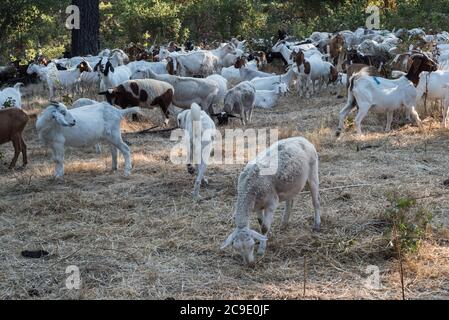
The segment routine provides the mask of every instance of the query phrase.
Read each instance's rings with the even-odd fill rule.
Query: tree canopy
[[[428,1],[424,0],[334,0],[313,1],[305,0],[110,0],[100,2],[100,44],[102,48],[122,47],[132,42],[147,45],[173,40],[181,43],[187,39],[205,41],[224,40],[234,36],[262,38],[268,39],[275,35],[278,28],[284,28],[291,34],[301,37],[309,36],[312,31],[336,31],[363,26],[368,15],[364,9],[369,5],[378,5],[381,9],[381,27],[390,29],[403,27],[407,28],[424,27],[430,30],[439,31],[449,24],[449,1],[445,0]],[[64,27],[67,16],[64,9],[71,4],[71,0],[0,0],[1,9],[0,16],[0,60],[4,61],[16,58],[30,60],[39,52],[51,57],[61,56],[64,51],[70,48],[71,31]]]

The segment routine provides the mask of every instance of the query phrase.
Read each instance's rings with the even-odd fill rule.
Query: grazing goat
[[[421,121],[415,109],[417,96],[416,89],[410,79],[410,75],[403,76],[399,79],[393,80],[371,76],[366,74],[362,71],[351,78],[348,93],[348,100],[346,105],[340,112],[340,120],[336,135],[340,135],[344,125],[344,121],[347,116],[356,105],[358,106],[358,112],[355,120],[355,124],[358,135],[362,135],[361,123],[370,110],[377,113],[387,113],[387,120],[386,131],[390,131],[394,111],[398,110],[405,107],[408,115],[411,114],[416,123],[421,127]]]
[[[216,82],[208,79],[200,79],[188,77],[181,77],[170,75],[159,75],[155,73],[149,68],[146,72],[148,78],[166,82],[173,86],[175,90],[173,100],[174,105],[182,109],[189,109],[194,102],[201,106],[203,110],[207,111],[211,114],[213,113],[212,106],[219,92],[219,88]]]
[[[14,151],[14,156],[12,161],[8,169],[13,169],[15,166],[19,156],[21,152],[23,156],[23,167],[27,166],[27,147],[23,139],[22,135],[23,131],[29,120],[28,116],[25,112],[20,109],[12,108],[8,108],[0,111],[0,144],[4,144],[11,141],[13,143]]]
[[[135,114],[139,112],[140,108],[134,108],[122,110],[116,108],[105,102],[103,102],[68,110],[66,106],[60,103],[52,102],[39,116],[36,123],[37,132],[40,140],[43,144],[51,147],[56,167],[56,171],[55,175],[57,179],[62,179],[64,175],[64,146],[77,147],[93,146],[102,141],[109,143],[112,157],[112,170],[118,170],[117,154],[118,156],[117,148],[121,152],[125,160],[125,176],[129,176],[132,168],[131,161],[131,156],[129,147],[123,142],[120,129],[121,120],[128,114]]]
[[[219,105],[224,103],[224,99],[226,94],[228,90],[228,80],[223,77],[223,76],[216,74],[209,76],[206,79],[213,81],[218,85],[219,91],[215,98],[213,102],[213,105]]]
[[[169,108],[172,103],[175,90],[171,84],[162,81],[151,79],[144,79],[140,80],[129,80],[112,89],[108,89],[108,90],[99,94],[105,95],[108,102],[113,105],[116,105],[122,108],[127,108],[139,106],[143,108],[152,109],[158,105],[167,121],[169,118]]]
[[[242,124],[251,123],[252,119],[252,115],[255,104],[256,98],[256,89],[250,82],[246,81],[239,84],[233,88],[228,91],[225,97],[224,103],[224,107],[223,111],[229,114],[239,114]]]
[[[190,110],[185,110],[179,114],[177,119],[179,127],[185,130],[188,138],[187,155],[188,160],[187,169],[190,174],[194,174],[197,169],[198,172],[194,185],[193,196],[194,198],[198,198],[201,185],[203,183],[207,184],[208,182],[205,174],[211,153],[216,128],[214,122],[201,108],[198,104],[193,103]]]
[[[238,191],[236,207],[234,216],[236,228],[226,240],[221,248],[223,250],[231,244],[240,253],[246,265],[254,265],[255,260],[254,255],[255,240],[259,241],[258,255],[265,255],[267,237],[271,227],[276,209],[281,202],[286,202],[286,207],[282,219],[282,228],[287,227],[294,197],[300,193],[308,182],[311,192],[315,214],[314,230],[319,232],[321,223],[320,216],[319,173],[319,164],[318,155],[314,146],[306,139],[299,137],[295,137],[279,141],[257,156],[255,160],[249,162],[241,174],[238,181]],[[250,229],[250,215],[256,211],[262,234]]]
[[[2,109],[6,107],[12,107],[19,108],[19,110],[22,106],[20,87],[23,86],[23,83],[18,83],[12,88],[7,88],[3,90],[0,90],[0,109]]]

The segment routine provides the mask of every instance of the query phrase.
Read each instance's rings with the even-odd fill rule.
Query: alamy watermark
[[[380,29],[380,11],[379,7],[375,6],[368,6],[365,12],[370,15],[366,20],[366,28],[370,30],[376,29]]]
[[[71,5],[67,7],[65,12],[69,15],[66,20],[65,27],[70,30],[76,29],[79,30],[80,28],[80,10],[78,6],[74,5]]]
[[[67,289],[70,290],[79,290],[81,287],[81,277],[79,268],[77,266],[71,265],[66,268],[65,272],[66,274],[70,274],[66,279],[65,284]]]

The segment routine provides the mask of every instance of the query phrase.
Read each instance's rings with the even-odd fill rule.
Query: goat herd
[[[133,46],[124,50],[104,50],[96,56],[65,58],[49,61],[41,56],[25,67],[12,63],[0,69],[0,81],[8,87],[0,92],[0,138],[0,144],[12,141],[15,153],[9,168],[14,168],[21,152],[23,156],[23,165],[27,165],[27,149],[22,133],[29,119],[22,108],[21,86],[38,80],[48,88],[50,104],[38,117],[36,126],[40,141],[51,148],[56,166],[56,178],[64,178],[64,147],[82,147],[106,143],[110,146],[113,170],[117,170],[117,153],[121,151],[125,160],[125,175],[130,176],[132,167],[130,148],[122,139],[120,124],[125,114],[138,114],[141,108],[160,108],[167,124],[171,116],[176,114],[177,124],[190,136],[188,172],[192,174],[198,171],[193,196],[198,197],[201,184],[207,181],[204,175],[214,139],[213,131],[216,127],[214,117],[218,118],[218,125],[228,124],[230,117],[240,118],[243,127],[250,122],[254,108],[274,108],[280,97],[295,88],[300,99],[308,98],[326,86],[331,88],[346,87],[348,92],[347,103],[340,113],[337,135],[341,134],[346,116],[357,106],[358,111],[355,121],[357,133],[361,135],[361,122],[369,111],[387,114],[386,131],[390,130],[394,112],[404,110],[408,119],[412,118],[421,127],[421,121],[416,109],[417,104],[424,102],[441,102],[443,107],[443,123],[445,127],[449,102],[449,70],[444,70],[449,58],[449,33],[427,34],[421,29],[389,31],[360,29],[335,33],[315,32],[306,40],[298,41],[281,32],[271,49],[257,47],[259,40],[241,41],[234,39],[211,50],[190,45],[180,48],[172,43],[165,47],[146,49]],[[275,211],[280,202],[287,202],[282,224],[287,225],[293,199],[309,183],[315,212],[314,230],[320,230],[320,213],[318,156],[314,146],[304,138],[297,137],[279,141],[248,163],[239,178],[235,218],[236,228],[223,244],[222,249],[232,244],[242,256],[246,264],[254,264],[254,243],[259,241],[258,254],[263,255]],[[105,98],[105,103],[81,97],[70,108],[54,100],[66,92],[84,94],[92,90]],[[285,74],[276,74],[264,71],[277,59],[285,69]],[[274,175],[263,175],[263,166],[274,161],[279,165]],[[250,214],[255,210],[262,233],[250,229]],[[192,151],[198,143],[202,152],[201,163],[193,165]],[[196,137],[194,127],[200,123],[201,138]],[[408,51],[400,52],[406,42]]]

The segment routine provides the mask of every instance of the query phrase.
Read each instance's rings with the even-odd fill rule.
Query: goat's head
[[[221,49],[225,54],[236,54],[236,48],[232,43],[228,43],[224,45]]]
[[[87,61],[83,60],[77,67],[79,69],[80,73],[87,72],[92,72],[93,70]]]
[[[171,57],[167,57],[167,64],[166,68],[167,72],[171,75],[176,75],[175,62],[173,58]]]
[[[304,64],[305,60],[305,56],[303,51],[301,50],[298,51],[300,52],[297,52],[294,58],[294,61],[298,67]]]
[[[221,250],[223,250],[227,247],[232,244],[234,249],[237,250],[242,257],[246,265],[253,266],[255,263],[254,251],[255,245],[255,239],[264,245],[265,245],[268,238],[260,234],[255,231],[246,227],[244,228],[237,228],[225,241],[221,246]]]
[[[114,73],[115,71],[115,70],[110,60],[109,59],[105,65],[103,70],[101,70],[104,75],[105,76],[107,77],[109,73],[110,72]]]
[[[438,64],[434,61],[424,54],[414,54],[410,56],[411,66],[407,74],[407,78],[414,83],[415,86],[417,86],[419,81],[419,76],[423,71],[432,72],[437,70],[438,68]]]
[[[103,58],[100,58],[99,62],[95,65],[93,71],[98,72],[102,72],[103,69],[102,64]]]
[[[61,103],[52,101],[49,110],[50,113],[51,111],[51,116],[54,121],[60,125],[64,127],[72,127],[76,125],[76,121],[75,119],[65,105]]]
[[[246,66],[246,58],[244,57],[239,57],[241,58],[237,58],[235,62],[234,67],[237,69],[239,69],[245,66]]]

